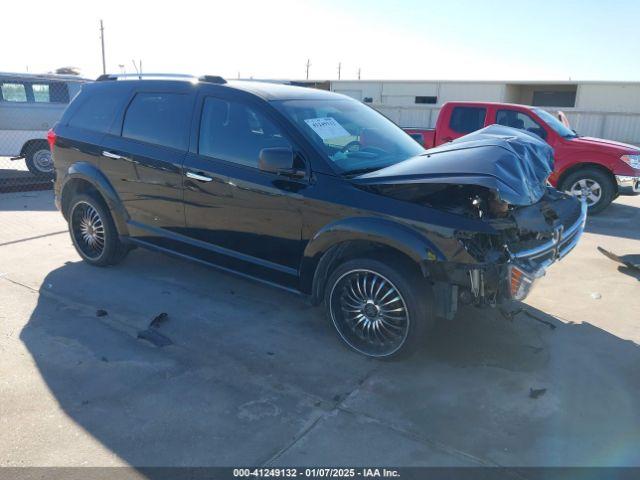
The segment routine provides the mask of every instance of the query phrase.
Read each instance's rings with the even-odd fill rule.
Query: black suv
[[[454,318],[459,302],[485,305],[524,297],[545,268],[575,247],[584,227],[587,208],[576,199],[545,186],[553,165],[551,148],[536,137],[508,127],[492,126],[444,146],[427,151],[394,124],[368,106],[344,96],[320,90],[267,83],[223,80],[219,77],[184,78],[173,76],[133,79],[107,75],[84,87],[49,135],[56,169],[56,202],[68,222],[73,243],[85,262],[100,266],[118,263],[134,245],[189,258],[309,296],[314,304],[324,303],[327,314],[342,339],[353,349],[371,357],[392,357],[418,346],[436,317]]]

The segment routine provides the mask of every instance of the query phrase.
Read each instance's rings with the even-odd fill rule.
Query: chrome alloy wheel
[[[334,284],[329,299],[332,320],[341,337],[354,349],[368,356],[383,357],[392,355],[402,347],[408,335],[410,322],[409,313],[404,299],[398,289],[385,277],[376,272],[368,270],[353,270],[343,274]]]
[[[102,219],[95,208],[87,202],[80,202],[74,206],[71,218],[72,232],[77,245],[85,256],[94,259],[99,257],[104,250],[105,240],[105,231]]]
[[[53,172],[54,168],[53,160],[51,152],[48,148],[36,151],[33,155],[33,164],[39,172],[45,173],[49,173]]]
[[[601,185],[597,181],[587,178],[583,178],[574,183],[567,192],[568,193],[579,198],[584,198],[588,207],[590,207],[598,203],[601,199],[603,194]]]

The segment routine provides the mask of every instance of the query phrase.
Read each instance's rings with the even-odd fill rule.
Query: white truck
[[[0,72],[0,157],[9,157],[13,160],[24,159],[30,172],[41,177],[53,177],[54,171],[52,158],[46,138],[47,132],[61,116],[69,103],[80,90],[82,84],[90,80],[73,75],[4,73]]]

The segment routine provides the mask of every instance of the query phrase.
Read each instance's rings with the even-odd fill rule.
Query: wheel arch
[[[37,145],[42,144],[48,149],[48,145],[47,140],[42,138],[37,138],[39,139],[31,139],[26,141],[22,147],[20,151],[20,157],[26,157],[29,153],[32,148]]]
[[[126,222],[128,217],[123,205],[116,191],[103,173],[98,168],[91,164],[84,162],[79,162],[71,166],[68,171],[60,191],[60,204],[63,215],[67,218],[68,210],[71,200],[75,194],[80,193],[97,192],[105,202],[111,213],[119,235],[128,235],[128,230]]]
[[[610,179],[615,190],[617,191],[617,185],[615,177],[611,170],[605,166],[599,163],[593,162],[580,162],[569,167],[564,170],[560,175],[557,182],[558,189],[562,189],[563,184],[567,177],[572,174],[584,169],[592,168],[597,170],[605,174]]]
[[[338,221],[323,227],[306,246],[300,269],[300,290],[311,295],[312,303],[318,304],[322,298],[326,280],[337,263],[365,254],[375,256],[373,257],[395,255],[414,264],[425,277],[428,273],[426,269],[427,262],[446,259],[441,251],[424,235],[408,226],[390,220],[379,218],[358,217]]]

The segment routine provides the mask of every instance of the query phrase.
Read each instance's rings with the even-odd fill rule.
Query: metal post
[[[306,78],[308,81],[309,77],[309,68],[311,64],[310,63],[310,59],[308,59],[306,65]]]
[[[103,20],[100,20],[100,34],[101,42],[102,58],[103,74],[106,74],[106,65],[105,54],[104,37],[104,33]]]
[[[342,79],[341,78],[341,62],[339,62],[338,67],[338,80]]]

